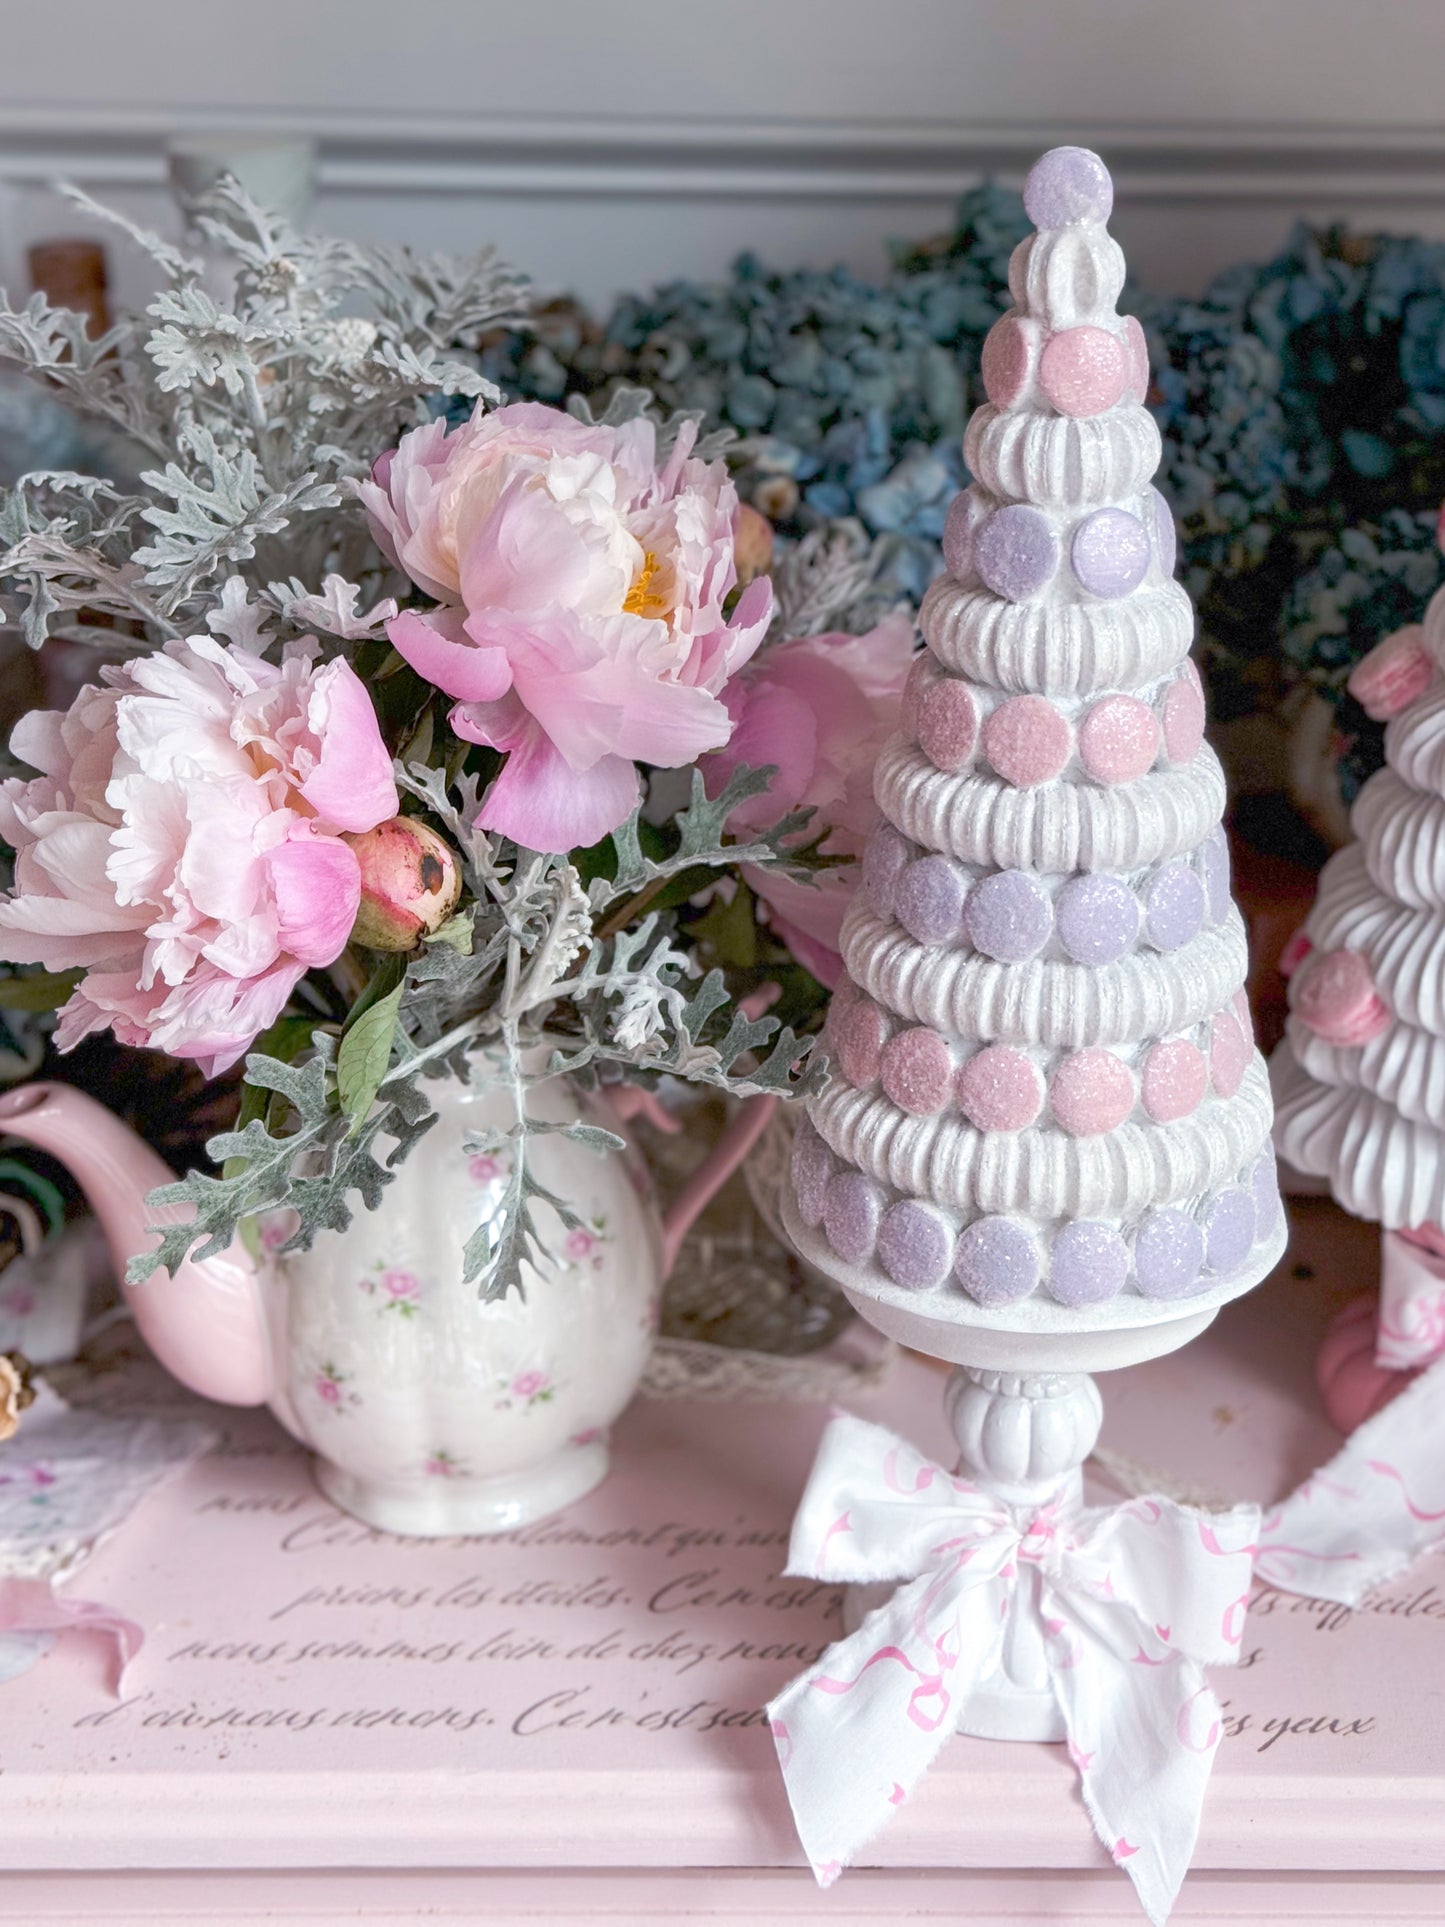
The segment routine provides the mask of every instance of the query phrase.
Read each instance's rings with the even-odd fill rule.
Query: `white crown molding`
[[[91,186],[153,188],[163,183],[168,141],[316,138],[321,192],[348,196],[500,195],[521,197],[909,201],[948,199],[982,173],[1016,181],[1040,151],[1064,138],[1096,146],[1108,155],[1121,203],[1168,205],[1261,203],[1299,209],[1445,202],[1445,127],[1439,124],[1385,125],[1207,123],[1082,125],[874,120],[768,120],[603,116],[388,114],[380,133],[377,113],[328,109],[231,111],[225,118],[158,104],[97,105],[59,101],[0,105],[0,183],[40,188],[64,178]]]

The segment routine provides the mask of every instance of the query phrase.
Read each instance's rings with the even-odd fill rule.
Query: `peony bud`
[[[451,917],[460,896],[461,879],[455,855],[444,839],[418,819],[394,816],[370,831],[345,838],[359,860],[361,879],[361,900],[350,941],[374,951],[404,952],[438,929]]]
[[[745,586],[770,567],[774,541],[773,529],[767,518],[748,503],[739,503],[734,536],[734,559],[739,583]]]

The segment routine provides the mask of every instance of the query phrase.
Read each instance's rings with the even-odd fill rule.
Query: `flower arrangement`
[[[914,648],[906,615],[860,641],[855,611],[875,598],[880,554],[854,534],[817,530],[768,576],[755,571],[770,542],[690,411],[660,419],[645,391],[622,389],[602,416],[504,399],[479,366],[483,341],[522,316],[522,284],[489,255],[458,264],[294,233],[227,182],[200,209],[202,231],[235,280],[224,302],[196,260],[134,228],[166,280],[152,306],[90,342],[77,315],[0,303],[0,351],[142,452],[134,486],[68,472],[26,475],[0,504],[0,583],[28,641],[95,644],[98,672],[66,710],[27,715],[10,745],[19,766],[0,787],[0,833],[15,851],[13,886],[0,905],[1,1004],[53,1010],[59,1049],[99,1030],[220,1072],[244,1060],[239,1117],[208,1145],[217,1167],[156,1192],[156,1205],[190,1205],[134,1275],[283,1226],[283,1254],[379,1202],[392,1173],[433,1121],[426,1080],[485,1069],[514,1095],[512,1128],[471,1142],[473,1165],[504,1174],[501,1199],[467,1247],[466,1270],[488,1297],[521,1288],[523,1264],[540,1264],[539,1204],[585,1232],[531,1174],[529,1088],[549,1075],[604,1082],[675,1075],[740,1094],[809,1092],[824,1074],[810,1055],[847,863],[867,823],[858,783]],[[801,742],[798,692],[817,679],[817,735]],[[775,1015],[746,1000],[765,980],[782,992]],[[570,1134],[605,1149],[610,1134],[579,1124]]]

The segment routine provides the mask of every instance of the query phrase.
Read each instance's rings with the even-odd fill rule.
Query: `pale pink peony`
[[[728,620],[722,606],[735,585],[734,534],[739,502],[724,465],[691,458],[694,430],[685,427],[664,467],[658,469],[655,427],[642,419],[618,427],[590,426],[548,406],[522,402],[473,419],[449,433],[440,421],[408,433],[359,489],[379,544],[442,608],[402,612],[387,627],[394,646],[420,674],[456,700],[451,725],[463,738],[507,752],[507,763],[486,801],[479,822],[534,850],[557,851],[594,843],[625,821],[639,798],[636,760],[663,767],[683,766],[727,742],[732,722],[720,692],[764,637],[772,610],[767,579],[751,582]]]
[[[862,636],[833,633],[786,641],[769,648],[725,693],[735,726],[727,748],[704,763],[709,789],[715,795],[737,764],[778,769],[767,791],[743,803],[729,818],[729,829],[739,835],[764,831],[791,809],[812,807],[817,813],[804,836],[810,842],[826,827],[825,854],[856,859],[845,867],[820,871],[816,887],[791,880],[765,867],[748,867],[747,881],[769,909],[771,925],[799,962],[830,989],[841,977],[840,930],[857,878],[856,862],[878,813],[872,791],[873,768],[883,744],[896,728],[903,689],[914,654],[914,627],[911,615],[896,613]]]
[[[11,749],[41,775],[0,785],[0,833],[16,850],[14,891],[0,903],[0,958],[86,973],[61,1013],[56,1037],[62,1050],[106,1026],[122,1041],[197,1059],[211,1076],[233,1064],[280,1012],[304,971],[333,962],[348,940],[360,899],[359,863],[341,833],[367,831],[399,807],[390,762],[367,691],[345,661],[320,664],[304,645],[278,666],[204,635],[170,643],[164,651],[102,672],[108,686],[82,688],[68,711],[33,711],[15,728]]]

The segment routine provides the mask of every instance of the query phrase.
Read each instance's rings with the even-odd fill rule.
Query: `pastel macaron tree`
[[[879,1330],[955,1365],[945,1404],[961,1460],[951,1488],[1018,1521],[1023,1549],[1001,1569],[1011,1589],[988,1609],[999,1647],[971,1681],[982,1635],[964,1630],[957,1672],[939,1681],[940,1726],[989,1737],[1072,1740],[1095,1823],[1131,1808],[1106,1785],[1118,1756],[1080,1738],[1043,1594],[1017,1578],[1041,1529],[1062,1561],[1082,1504],[1082,1464],[1097,1440],[1102,1406],[1090,1372],[1135,1364],[1182,1346],[1277,1263],[1286,1239],[1270,1142],[1271,1094],[1245,1002],[1246,932],[1230,893],[1223,772],[1203,737],[1206,703],[1190,654],[1194,611],[1175,577],[1174,523],[1151,478],[1161,457],[1141,330],[1116,312],[1125,259],[1107,230],[1113,183],[1096,154],[1060,147],[1030,172],[1024,202],[1037,229],[1012,256],[1011,307],[988,335],[981,366],[988,399],[968,424],[963,453],[973,480],[948,511],[942,575],[921,610],[925,643],[873,783],[881,815],[841,937],[845,972],[827,1021],[832,1078],[798,1130],[783,1214],[795,1244]],[[799,1767],[805,1720],[820,1720],[807,1676],[775,1704],[793,1809],[820,1877],[857,1847],[818,1822],[804,1780],[825,1775],[827,1746]],[[1124,1826],[1108,1840],[1159,1918],[1181,1873],[1178,1828],[1147,1870]],[[840,1503],[815,1576],[883,1579],[908,1567],[846,1563],[862,1508]],[[889,1610],[890,1587],[859,1587],[849,1605],[856,1641]],[[937,1484],[937,1467],[900,1484],[898,1440],[881,1471],[898,1503]],[[1186,1545],[1168,1569],[1184,1592],[1209,1592]],[[825,1671],[851,1679],[868,1660],[834,1648]],[[794,1533],[796,1549],[820,1503],[811,1486]]]

